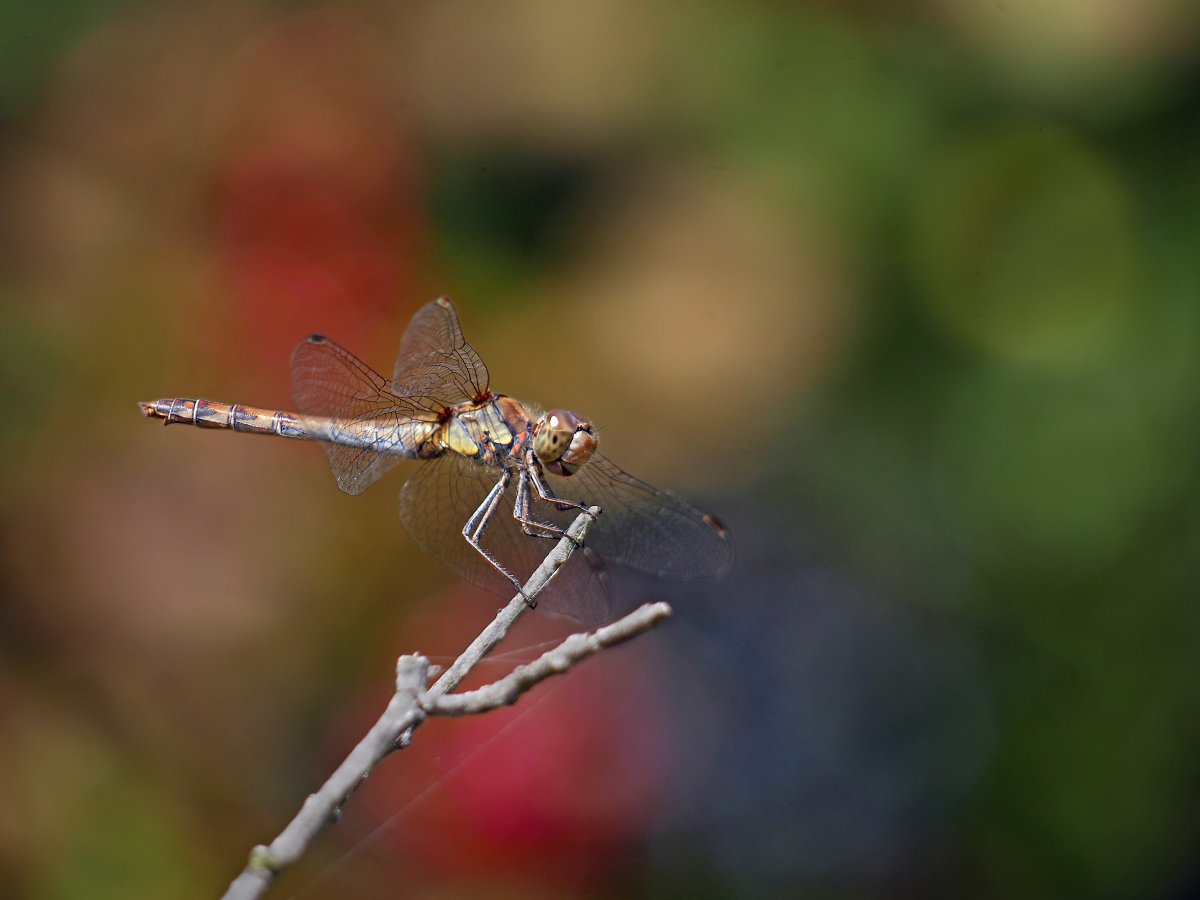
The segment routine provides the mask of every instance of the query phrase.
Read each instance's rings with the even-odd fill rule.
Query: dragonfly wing
[[[715,519],[680,498],[640,481],[597,452],[571,477],[547,476],[551,489],[562,498],[602,507],[603,513],[585,538],[587,545],[607,559],[646,573],[679,578],[708,577],[723,574],[733,564],[734,552],[728,533]],[[535,504],[536,510],[545,504]]]
[[[454,306],[448,298],[443,297],[424,306],[414,315],[404,334],[394,372],[391,391],[408,399],[415,404],[434,412],[464,400],[475,400],[488,392],[489,375],[485,364],[463,335]]]
[[[400,494],[400,516],[405,526],[421,548],[463,578],[500,596],[511,597],[516,593],[512,584],[469,544],[462,535],[462,528],[500,478],[500,469],[483,466],[459,456],[449,454],[423,463],[418,472],[407,481]],[[538,609],[552,614],[567,616],[588,626],[606,622],[612,607],[606,579],[598,561],[588,553],[575,552],[537,599]],[[518,479],[514,476],[483,535],[481,544],[523,584],[554,546],[554,541],[526,535],[513,517]],[[568,522],[573,516],[555,516]]]
[[[414,418],[429,418],[429,414],[406,398],[395,395],[386,380],[354,355],[329,339],[315,334],[299,343],[293,351],[291,363],[295,400],[299,413],[336,419],[335,434],[339,429],[351,437],[357,424],[400,423]],[[379,448],[356,446],[351,443],[324,442],[331,468],[340,488],[349,494],[359,494],[402,459],[402,455]],[[375,433],[399,435],[399,430],[375,428]]]

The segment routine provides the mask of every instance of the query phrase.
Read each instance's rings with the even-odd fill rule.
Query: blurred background
[[[451,294],[498,390],[591,416],[612,459],[722,516],[738,543],[739,565],[720,583],[625,582],[625,600],[670,599],[678,613],[661,631],[589,663],[500,716],[426,725],[411,750],[388,759],[272,897],[1194,897],[1200,895],[1200,665],[1200,7],[1190,0],[669,3],[253,2],[148,3],[72,0],[0,7],[0,786],[0,894],[17,898],[216,897],[256,844],[275,835],[384,707],[396,654],[419,650],[445,661],[487,622],[497,605],[420,554],[395,515],[404,467],[358,499],[339,494],[316,447],[145,422],[134,402],[181,395],[288,408],[290,346],[311,331],[330,335],[387,373],[408,316],[435,295]],[[503,648],[522,660],[571,624],[530,615]]]

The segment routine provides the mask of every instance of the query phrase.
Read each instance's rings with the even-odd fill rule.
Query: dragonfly
[[[730,568],[734,556],[730,535],[720,521],[678,497],[634,478],[598,451],[598,432],[590,421],[564,408],[544,410],[491,390],[487,366],[464,337],[453,302],[442,296],[419,309],[405,330],[391,380],[324,335],[311,335],[297,344],[291,359],[295,412],[198,399],[162,399],[138,404],[144,415],[173,423],[314,441],[323,444],[340,490],[359,495],[399,462],[412,458],[423,464],[401,487],[399,517],[420,548],[468,581],[499,595],[512,596],[545,557],[548,540],[558,540],[578,512],[597,505],[603,512],[589,530],[584,547],[572,556],[537,599],[538,609],[591,625],[608,620],[612,610],[608,563],[659,576],[687,578],[720,576]]]

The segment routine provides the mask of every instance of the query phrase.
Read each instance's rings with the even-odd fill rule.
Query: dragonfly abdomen
[[[290,413],[201,399],[176,398],[159,400],[138,404],[145,416],[164,419],[164,424],[188,424],[204,428],[228,429],[244,433],[267,434],[299,439],[320,439],[322,435],[314,433],[306,422]]]
[[[247,433],[273,435],[295,439],[314,440],[377,453],[410,458],[431,458],[444,452],[434,438],[439,426],[437,422],[413,419],[345,420],[322,416],[313,416],[200,399],[175,398],[159,400],[138,404],[145,416],[164,419],[164,424],[188,424],[203,428],[224,429]]]

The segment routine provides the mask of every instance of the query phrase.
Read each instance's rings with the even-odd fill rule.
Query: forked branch
[[[318,791],[306,799],[298,814],[270,844],[255,847],[244,870],[236,877],[224,896],[226,900],[250,900],[263,895],[278,873],[301,858],[310,843],[325,825],[336,820],[342,806],[379,762],[411,740],[413,730],[430,715],[464,715],[481,713],[514,703],[520,695],[544,679],[564,673],[579,662],[604,649],[623,642],[654,627],[672,612],[666,603],[647,604],[611,624],[590,633],[573,634],[533,662],[519,667],[507,676],[487,686],[462,694],[449,693],[466,675],[502,639],[584,539],[585,532],[599,510],[594,508],[579,515],[523,588],[433,685],[428,687],[429,661],[420,655],[400,656],[396,670],[396,691],[382,716]]]

